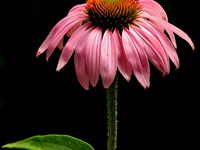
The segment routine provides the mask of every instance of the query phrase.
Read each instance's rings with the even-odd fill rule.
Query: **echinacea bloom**
[[[164,75],[170,72],[169,57],[176,67],[179,68],[179,59],[175,49],[177,48],[174,33],[178,35],[189,43],[193,50],[195,48],[193,43],[189,36],[181,30],[168,22],[168,18],[165,11],[158,3],[153,0],[89,0],[84,4],[76,5],[69,11],[68,15],[56,24],[40,47],[37,53],[37,56],[47,50],[46,55],[47,62],[54,49],[58,46],[62,51],[57,68],[58,72],[68,61],[75,50],[75,69],[78,80],[85,90],[89,90],[89,81],[93,87],[95,87],[101,75],[104,88],[108,88],[114,80],[116,74],[117,68],[126,80],[129,81],[133,72],[140,84],[145,88],[150,86],[150,75],[149,60]],[[63,39],[65,34],[70,37],[67,43],[63,47]],[[164,31],[168,34],[169,38],[167,36]]]

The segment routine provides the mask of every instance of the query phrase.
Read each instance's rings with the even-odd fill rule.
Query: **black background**
[[[83,140],[89,143],[97,150],[106,149],[107,141],[107,116],[105,92],[100,79],[96,88],[90,87],[90,91],[85,91],[78,82],[75,73],[73,55],[67,64],[60,72],[56,72],[57,63],[61,52],[57,48],[52,55],[47,63],[45,59],[45,53],[36,58],[36,54],[37,50],[53,27],[58,21],[66,16],[70,8],[78,4],[84,3],[86,0],[64,1],[59,0],[53,1],[30,0],[25,2],[13,1],[9,1],[3,2],[0,14],[1,18],[0,65],[0,146],[36,135],[55,134],[65,134],[73,136]],[[160,149],[167,148],[186,148],[191,149],[197,144],[197,140],[199,123],[199,87],[200,83],[199,74],[199,42],[198,9],[194,8],[199,5],[191,1],[184,0],[175,2],[172,0],[157,0],[167,12],[170,22],[186,32],[193,40],[197,49],[194,52],[186,41],[177,36],[176,37],[178,47],[177,52],[180,59],[180,68],[176,71],[172,61],[170,74],[162,78],[162,74],[152,65],[150,66],[151,70],[150,88],[146,90],[140,85],[133,75],[129,84],[119,73],[118,110],[118,149],[131,149],[156,148]]]

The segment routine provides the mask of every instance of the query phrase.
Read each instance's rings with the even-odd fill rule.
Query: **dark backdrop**
[[[70,8],[79,3],[84,3],[86,0],[64,1],[59,0],[55,1],[30,0],[25,2],[14,1],[14,2],[7,1],[0,5],[2,8],[0,13],[1,17],[0,66],[0,146],[36,135],[53,134],[65,134],[73,136],[83,140],[89,143],[97,150],[106,149],[107,139],[107,124],[105,91],[100,80],[96,88],[90,87],[90,91],[85,91],[80,85],[75,75],[74,62],[73,56],[65,67],[59,72],[55,72],[60,52],[57,48],[47,63],[45,59],[45,54],[40,55],[37,59],[35,55],[38,48],[44,40],[54,25],[61,19],[66,16]],[[165,9],[169,17],[170,22],[185,31],[193,40],[197,49],[193,52],[188,43],[176,36],[178,48],[177,52],[180,58],[180,67],[177,71],[171,61],[171,72],[162,79],[162,74],[152,65],[150,66],[151,70],[151,84],[149,89],[144,90],[132,74],[131,82],[127,83],[123,77],[119,74],[118,111],[118,149],[137,149],[146,147],[162,149],[166,147],[185,148],[191,149],[197,142],[199,113],[199,86],[200,82],[199,77],[199,41],[198,15],[198,11],[194,2],[185,0],[175,2],[172,0],[157,0]]]

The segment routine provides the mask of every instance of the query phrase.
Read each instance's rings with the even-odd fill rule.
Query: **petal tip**
[[[38,56],[42,53],[38,50],[36,54],[36,58],[38,58]]]
[[[59,73],[62,68],[61,66],[60,68],[59,62],[56,69],[57,73],[58,71]]]
[[[192,49],[194,52],[195,48],[194,43],[192,46]]]
[[[81,86],[87,91],[89,90],[89,86],[83,86],[85,87]]]
[[[56,68],[56,72],[61,72],[59,71],[61,70]]]

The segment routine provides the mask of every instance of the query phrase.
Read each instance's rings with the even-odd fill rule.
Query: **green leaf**
[[[91,145],[88,144],[83,141],[73,137],[66,135],[47,135],[43,136],[37,136],[31,137],[27,139],[13,143],[7,144],[1,147],[4,148],[11,148],[9,149],[16,148],[32,150],[94,150]]]

